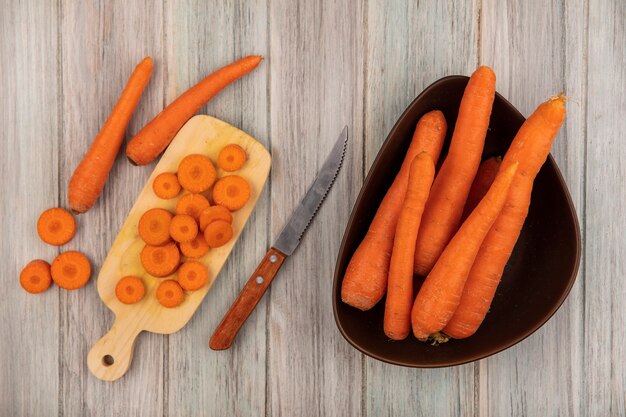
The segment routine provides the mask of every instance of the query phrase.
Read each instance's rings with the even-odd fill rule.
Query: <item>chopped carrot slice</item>
[[[61,208],[51,208],[44,211],[40,216],[37,223],[37,231],[42,241],[51,245],[59,246],[67,243],[74,237],[76,230],[76,223],[74,218],[70,212]]]
[[[32,294],[35,294],[43,292],[48,289],[52,282],[51,275],[50,266],[45,260],[36,259],[27,264],[22,271],[20,275],[20,283],[23,289]]]
[[[209,247],[205,240],[203,233],[198,233],[196,237],[192,240],[188,242],[183,242],[179,244],[180,250],[184,256],[188,258],[197,259],[202,257],[208,253]]]
[[[193,240],[197,236],[198,232],[198,225],[192,216],[184,214],[178,214],[173,217],[169,227],[169,233],[172,238],[173,239],[178,242],[188,242]]]
[[[235,171],[241,168],[244,164],[246,162],[247,156],[244,150],[238,145],[234,144],[231,144],[224,147],[219,153],[217,162],[219,167],[225,171],[230,172]]]
[[[208,279],[208,272],[206,267],[201,263],[197,261],[189,261],[182,264],[179,269],[177,274],[178,282],[183,289],[190,291],[198,290],[204,286]]]
[[[156,297],[160,304],[167,308],[172,308],[176,307],[181,304],[184,298],[184,294],[182,289],[179,283],[173,280],[165,280],[159,284],[156,293]]]
[[[68,251],[58,255],[51,264],[51,276],[55,283],[60,287],[67,290],[74,290],[83,287],[88,281],[91,275],[91,267],[89,261],[85,255],[76,251]]]
[[[238,175],[229,175],[221,178],[217,181],[213,189],[213,198],[215,203],[223,206],[232,211],[238,210],[244,206],[250,198],[251,190],[247,181]]]
[[[161,208],[154,208],[145,212],[139,220],[138,227],[139,235],[146,244],[154,246],[159,246],[165,244],[170,241],[170,236],[169,229],[173,216],[169,211]]]
[[[163,246],[154,246],[146,245],[141,252],[140,257],[141,262],[145,270],[151,275],[158,277],[164,277],[172,274],[178,266],[180,261],[180,253],[175,243],[169,243]]]
[[[228,209],[224,207],[219,205],[215,205],[207,208],[202,211],[200,215],[199,221],[200,225],[200,230],[204,231],[207,225],[216,220],[223,220],[229,223],[232,223],[233,219],[232,215]]]
[[[191,154],[182,159],[179,165],[177,175],[181,186],[186,190],[193,193],[200,193],[209,189],[213,184],[217,176],[216,170],[210,159],[205,156],[197,154]]]
[[[206,197],[200,194],[186,194],[177,201],[175,212],[176,210],[176,214],[185,214],[189,215],[195,219],[198,220],[201,212],[206,208],[210,207],[210,204]]]
[[[163,199],[170,199],[176,197],[180,193],[181,187],[176,174],[168,172],[165,172],[160,174],[154,179],[153,184],[153,190],[155,194],[159,197]]]
[[[233,234],[233,230],[231,224],[225,221],[221,220],[217,220],[207,225],[207,226],[204,232],[205,239],[210,248],[217,248],[222,246],[228,242],[232,238]]]
[[[117,297],[119,301],[125,304],[134,304],[141,300],[145,294],[145,287],[143,281],[139,277],[133,276],[125,276],[119,280],[115,288],[116,297]]]

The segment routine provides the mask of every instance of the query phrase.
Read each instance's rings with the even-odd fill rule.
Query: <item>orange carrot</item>
[[[232,238],[233,234],[233,230],[231,224],[225,221],[221,220],[217,220],[206,226],[204,232],[205,239],[208,245],[212,248],[216,248],[220,247],[224,245]]]
[[[422,152],[413,161],[410,168],[409,181],[403,205],[397,223],[393,249],[390,264],[384,318],[384,332],[390,339],[401,340],[407,337],[411,328],[411,311],[413,299],[413,268],[415,243],[423,211],[435,173],[435,167],[432,158],[426,153]]]
[[[153,63],[151,57],[146,57],[138,64],[128,81],[118,101],[86,154],[74,172],[70,180],[68,192],[68,198],[71,209],[79,213],[85,212],[91,208],[101,193],[107,178],[123,140],[127,126],[144,90],[150,79],[153,68]]]
[[[38,234],[42,241],[51,245],[59,246],[67,243],[74,237],[76,230],[76,223],[74,217],[67,210],[60,208],[51,208],[44,211],[40,216],[37,223],[37,228]]]
[[[183,158],[179,164],[177,176],[181,186],[186,190],[192,193],[200,193],[209,189],[214,183],[217,176],[216,170],[210,159],[205,156],[197,154],[192,154]]]
[[[195,261],[188,261],[181,265],[178,271],[177,278],[180,285],[184,290],[193,291],[202,288],[206,283],[208,279],[208,272],[206,267],[202,263]]]
[[[43,292],[48,289],[52,282],[50,266],[45,260],[36,259],[27,264],[22,271],[20,275],[20,283],[23,289],[32,294],[35,294]]]
[[[140,219],[138,223],[138,231],[141,238],[146,244],[154,246],[160,246],[170,241],[170,234],[169,229],[173,216],[169,211],[161,208],[153,208],[145,212]]]
[[[415,157],[422,152],[427,152],[434,161],[438,160],[447,128],[445,119],[441,111],[432,111],[423,115],[417,124],[411,143],[399,172],[380,205],[365,237],[353,255],[343,279],[341,295],[343,302],[362,310],[367,310],[373,307],[383,296],[387,287],[387,280],[397,221],[401,210],[409,180],[410,165]]]
[[[176,197],[180,193],[181,187],[176,174],[168,172],[165,172],[160,174],[154,179],[153,184],[153,190],[155,194],[160,198],[165,199],[170,199]]]
[[[470,188],[479,166],[495,94],[495,74],[489,67],[481,66],[472,74],[463,95],[449,151],[435,179],[423,216],[417,239],[414,266],[416,275],[427,275],[458,228],[463,210]]]
[[[496,176],[502,160],[502,157],[491,157],[481,163],[479,167],[469,192],[468,196],[461,219],[462,223],[475,208],[488,190]]]
[[[177,201],[175,210],[176,214],[186,214],[198,220],[200,215],[202,211],[210,206],[210,204],[206,197],[200,194],[186,194]]]
[[[197,259],[202,257],[207,254],[210,248],[209,247],[205,240],[203,233],[198,233],[196,237],[192,240],[188,242],[183,242],[179,244],[180,250],[185,257],[193,259]]]
[[[91,273],[91,267],[89,261],[84,254],[76,251],[68,251],[58,255],[53,261],[51,267],[51,276],[55,283],[60,287],[67,290],[74,290],[83,287],[89,280]]]
[[[145,296],[145,287],[143,281],[139,277],[133,276],[125,276],[118,281],[115,288],[115,294],[119,301],[125,304],[133,304],[138,302]]]
[[[140,260],[146,272],[156,277],[164,277],[172,274],[178,266],[180,261],[180,253],[178,248],[175,243],[172,242],[162,246],[154,246],[146,245],[140,253]]]
[[[238,175],[231,175],[220,178],[215,184],[212,194],[214,202],[225,207],[231,211],[235,211],[241,208],[246,204],[250,197],[251,191],[250,187],[247,181]]]
[[[169,229],[169,233],[172,238],[179,243],[192,241],[196,237],[198,233],[198,225],[192,216],[184,214],[178,214],[173,217],[170,223]]]
[[[534,179],[547,158],[551,146],[565,118],[565,96],[559,95],[540,105],[524,123],[515,137],[502,162],[500,170],[506,169],[515,161],[519,160],[520,164],[504,208],[486,237],[477,255],[467,280],[460,303],[454,315],[443,331],[452,338],[465,338],[475,333],[487,314],[505,266],[512,252],[526,218],[528,212]]]
[[[419,291],[414,303],[411,314],[411,321],[414,335],[417,339],[424,340],[443,329],[454,313],[458,305],[468,274],[482,242],[501,210],[506,200],[511,183],[519,164],[514,163],[499,173],[486,195],[469,217],[463,224],[446,247],[430,273],[426,278]]]
[[[165,280],[161,282],[157,288],[156,297],[160,304],[167,308],[172,308],[176,307],[182,303],[184,299],[184,295],[183,290],[179,284],[179,283],[173,280]]]
[[[205,209],[201,212],[199,220],[200,224],[200,228],[203,232],[207,225],[216,220],[223,220],[229,223],[232,223],[233,219],[232,215],[228,209],[224,207],[219,205],[215,205]]]
[[[239,145],[231,144],[224,147],[219,153],[217,162],[219,167],[223,170],[228,172],[232,172],[240,169],[244,164],[247,158],[245,151]]]
[[[249,56],[226,66],[211,74],[181,95],[170,104],[140,131],[128,144],[126,151],[128,158],[137,165],[144,165],[153,161],[169,144],[175,135],[190,118],[213,97],[229,84],[242,77],[255,69],[262,60],[263,56]]]

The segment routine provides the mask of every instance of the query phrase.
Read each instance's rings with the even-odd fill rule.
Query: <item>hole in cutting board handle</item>
[[[102,358],[102,364],[106,367],[108,367],[114,364],[115,361],[114,360],[113,356],[109,355],[104,355]]]

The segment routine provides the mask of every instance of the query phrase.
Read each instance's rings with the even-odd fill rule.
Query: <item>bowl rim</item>
[[[339,276],[340,255],[344,252],[347,241],[347,226],[353,223],[355,219],[354,207],[361,201],[364,191],[363,185],[353,205],[350,216],[347,222],[336,258],[332,291],[332,298],[333,314],[336,325],[344,339],[357,350],[366,355],[383,362],[404,367],[429,369],[444,368],[466,364],[484,359],[499,353],[516,345],[530,336],[546,324],[560,308],[569,295],[578,277],[582,251],[581,237],[579,220],[569,190],[561,172],[550,152],[546,161],[551,163],[554,167],[557,180],[565,191],[565,196],[570,214],[574,220],[575,248],[575,260],[566,287],[555,304],[536,325],[514,337],[511,342],[498,345],[494,349],[489,349],[483,354],[478,354],[465,359],[453,360],[445,363],[431,364],[425,363],[421,364],[388,358],[366,350],[353,340],[343,327],[338,317],[338,308],[337,290],[344,278]],[[438,79],[423,90],[407,107],[399,117],[379,149],[375,159],[371,164],[367,176],[363,179],[363,184],[367,184],[373,174],[372,167],[376,166],[385,148],[389,145],[391,138],[395,136],[400,124],[411,111],[418,101],[431,90],[450,81],[463,79],[468,81],[469,77],[461,75],[450,75]],[[497,91],[496,96],[507,106],[519,115],[522,119],[526,120],[519,110]]]

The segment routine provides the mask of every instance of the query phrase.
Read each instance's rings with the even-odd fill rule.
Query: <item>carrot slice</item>
[[[181,304],[184,298],[184,294],[182,289],[178,282],[171,280],[165,280],[159,284],[156,293],[156,297],[160,304],[167,308],[172,308],[176,307]]]
[[[222,246],[228,242],[233,236],[233,232],[231,224],[225,221],[221,220],[216,220],[208,225],[204,231],[204,236],[207,243],[211,248],[217,248]]]
[[[206,208],[210,207],[210,204],[206,197],[200,194],[186,194],[178,200],[175,210],[176,214],[186,214],[198,220],[201,212]]]
[[[193,217],[185,214],[178,214],[173,217],[169,227],[169,234],[175,241],[180,242],[188,242],[193,240],[197,236],[198,232],[198,225]]]
[[[37,223],[37,231],[42,241],[51,245],[59,246],[67,243],[74,237],[76,230],[76,223],[74,218],[70,212],[62,208],[51,208],[44,211],[40,216]]]
[[[27,264],[22,271],[20,275],[20,283],[23,289],[32,294],[35,294],[43,292],[48,289],[52,282],[51,275],[50,266],[45,260],[36,259]]]
[[[138,227],[139,235],[146,244],[154,246],[160,246],[170,241],[170,236],[169,229],[173,216],[169,211],[159,208],[154,208],[145,212],[139,220]]]
[[[217,163],[219,167],[225,171],[230,172],[238,170],[246,163],[247,156],[244,150],[239,145],[231,144],[224,147],[219,153]]]
[[[181,186],[186,190],[193,193],[200,193],[209,189],[213,184],[217,176],[217,172],[211,160],[205,156],[197,154],[192,154],[183,158],[179,164],[177,176]]]
[[[155,194],[159,197],[163,199],[170,199],[176,197],[180,193],[181,187],[176,173],[165,172],[160,174],[154,179],[153,184],[153,190]]]
[[[233,219],[232,215],[228,209],[224,207],[219,205],[215,205],[207,208],[202,211],[199,218],[200,226],[200,230],[204,231],[207,225],[216,220],[223,220],[229,223],[232,223]]]
[[[146,245],[141,252],[140,256],[141,262],[146,272],[156,277],[164,277],[172,274],[178,266],[180,261],[180,253],[176,244],[172,242],[162,246],[154,246]]]
[[[55,283],[60,287],[67,290],[74,290],[83,287],[89,280],[91,273],[91,267],[89,261],[85,255],[76,251],[68,251],[58,255],[51,264],[51,276]]]
[[[182,253],[185,257],[190,258],[197,259],[203,257],[209,251],[209,247],[205,240],[203,233],[198,233],[196,237],[192,240],[188,242],[182,242],[179,246]]]
[[[202,263],[195,261],[190,261],[182,264],[178,271],[178,282],[183,289],[190,291],[198,290],[204,286],[208,280],[208,272],[206,267]]]
[[[244,206],[250,198],[251,190],[247,181],[238,175],[230,175],[221,178],[217,181],[213,189],[213,198],[215,203],[223,206],[232,211],[238,210]]]
[[[115,290],[116,296],[121,303],[128,304],[133,304],[138,302],[144,297],[145,293],[145,287],[143,281],[139,277],[133,276],[125,276],[119,280],[116,286]]]

